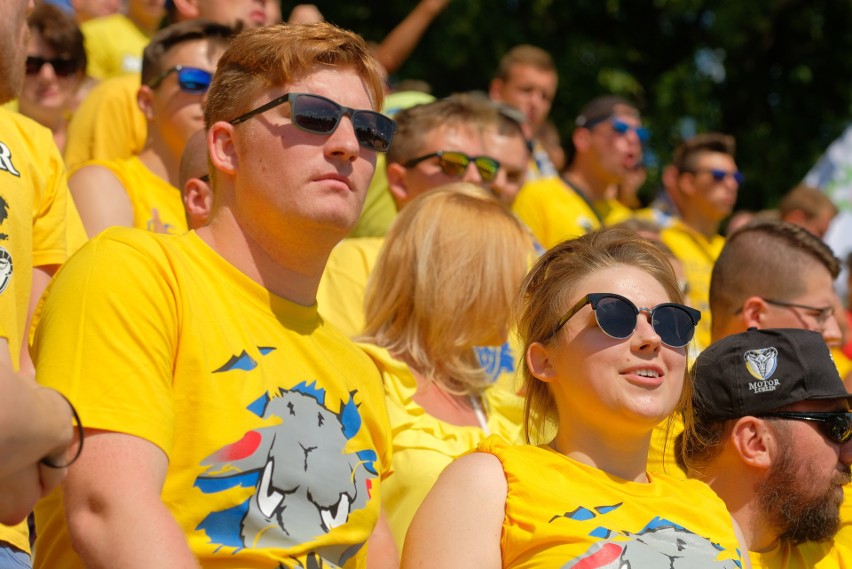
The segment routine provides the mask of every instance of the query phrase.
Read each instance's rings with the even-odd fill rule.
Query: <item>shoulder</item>
[[[32,158],[38,159],[39,155],[47,155],[47,151],[53,143],[51,131],[35,121],[18,113],[0,107],[0,141],[7,145],[13,143],[26,145],[35,152]]]

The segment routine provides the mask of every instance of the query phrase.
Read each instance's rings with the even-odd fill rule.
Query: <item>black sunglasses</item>
[[[695,328],[701,316],[700,312],[690,307],[675,303],[664,303],[651,308],[637,308],[633,302],[623,296],[611,293],[592,293],[585,296],[562,317],[546,341],[554,337],[569,319],[587,304],[591,304],[599,327],[607,335],[616,339],[625,339],[631,336],[636,328],[640,312],[650,313],[652,327],[660,337],[662,342],[668,346],[678,348],[686,346],[694,336]]]
[[[67,77],[76,73],[78,69],[78,62],[72,58],[68,57],[60,57],[52,59],[43,58],[38,56],[27,56],[26,61],[26,75],[37,75],[45,64],[50,64],[55,74],[60,77]]]
[[[162,73],[147,84],[150,88],[154,89],[158,87],[168,75],[176,72],[178,77],[178,84],[180,89],[186,93],[195,94],[202,94],[207,92],[212,80],[212,73],[201,69],[179,65],[175,65]]]
[[[852,412],[841,412],[780,412],[763,414],[759,417],[779,418],[783,419],[809,421],[816,422],[819,429],[824,436],[835,443],[842,444],[852,440]]]
[[[453,151],[440,151],[409,160],[403,165],[408,168],[413,167],[419,163],[434,157],[438,157],[438,162],[442,172],[447,176],[456,177],[462,176],[472,161],[484,182],[491,182],[495,179],[500,167],[500,163],[496,159],[486,156],[479,156],[473,157],[461,152]]]
[[[329,135],[335,131],[344,115],[350,116],[357,140],[361,145],[378,152],[388,152],[396,129],[396,122],[383,114],[370,110],[358,110],[343,106],[334,101],[319,95],[300,93],[287,93],[228,122],[233,125],[242,123],[257,115],[267,111],[286,102],[290,103],[291,117],[292,123],[301,130],[314,134]]]

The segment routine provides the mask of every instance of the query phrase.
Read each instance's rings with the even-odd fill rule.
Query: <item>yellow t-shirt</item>
[[[37,314],[34,354],[40,382],[59,390],[73,400],[87,427],[131,434],[157,445],[170,460],[161,498],[187,537],[190,549],[203,567],[248,568],[329,566],[363,567],[366,544],[380,509],[379,482],[390,466],[390,431],[381,380],[375,366],[364,353],[320,317],[315,306],[304,307],[275,296],[224,260],[193,232],[174,237],[125,228],[111,228],[89,242],[60,270]],[[39,534],[35,567],[72,569],[83,567],[69,542],[61,491],[54,491],[35,508]]]
[[[89,20],[81,24],[80,28],[85,40],[85,46],[88,59],[87,68],[87,75],[100,80],[124,74],[132,73],[137,74],[141,72],[141,63],[143,51],[150,41],[150,37],[141,30],[124,14],[114,14]]]
[[[64,156],[67,167],[71,170],[90,160],[109,160],[129,157],[138,154],[143,150],[147,135],[147,122],[137,103],[137,92],[140,86],[140,78],[138,74],[130,74],[105,80],[93,88],[74,113],[68,126],[68,133]]]
[[[456,458],[475,448],[488,434],[480,427],[452,425],[429,414],[412,399],[418,388],[416,380],[407,364],[392,357],[385,349],[369,344],[358,344],[373,359],[382,374],[393,438],[393,460],[391,473],[382,486],[382,507],[400,552],[409,525],[421,503],[445,467]],[[484,392],[481,399],[489,433],[497,434],[516,443],[522,442],[523,399],[494,385]]]
[[[344,239],[331,252],[323,274],[317,294],[317,300],[320,313],[349,337],[354,337],[362,333],[365,325],[364,302],[367,283],[369,276],[376,264],[384,242],[384,237],[361,237]]]
[[[64,164],[49,130],[19,114],[0,108],[0,336],[8,341],[12,368],[19,369],[19,355],[26,336],[25,329],[32,283],[32,271],[34,267],[62,264],[87,238],[68,190]],[[30,551],[27,526],[25,521],[12,528],[0,524],[0,541],[5,541],[26,552]]]
[[[134,218],[133,227],[159,233],[178,234],[186,232],[188,228],[185,212],[180,190],[158,176],[145,166],[137,156],[107,161],[95,160],[84,164],[79,167],[98,166],[109,169],[119,180],[127,193],[133,208]]]
[[[666,567],[739,569],[742,562],[731,518],[721,500],[704,483],[693,480],[679,481],[660,474],[650,476],[650,483],[644,484],[622,480],[556,452],[547,446],[511,446],[497,437],[491,437],[480,445],[479,450],[494,455],[501,461],[508,485],[501,544],[503,567],[508,568]]]
[[[701,319],[697,326],[693,344],[698,353],[709,345],[711,340],[711,318],[709,302],[709,290],[712,268],[724,245],[725,239],[720,235],[715,235],[709,239],[687,226],[680,220],[675,220],[670,226],[662,230],[661,238],[683,265],[686,280],[689,287],[687,300],[689,305],[701,311]]]
[[[587,202],[559,178],[551,177],[528,182],[521,188],[512,207],[518,218],[528,226],[542,247],[548,249],[568,238],[578,237],[601,227],[598,217]]]
[[[390,191],[386,171],[386,155],[378,152],[375,173],[367,192],[363,209],[357,224],[349,234],[349,238],[378,237],[384,237],[397,214],[397,210]]]
[[[808,542],[795,546],[784,544],[766,553],[749,552],[753,569],[852,569],[852,543],[836,539],[832,541],[822,543]]]
[[[634,213],[631,209],[624,205],[616,199],[605,199],[593,202],[595,210],[603,221],[605,226],[610,226],[627,220],[633,217]]]

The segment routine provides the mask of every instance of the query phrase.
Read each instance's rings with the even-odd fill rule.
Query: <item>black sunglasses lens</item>
[[[671,347],[682,347],[687,345],[694,335],[695,328],[695,324],[688,312],[677,306],[671,305],[664,305],[655,309],[653,315],[653,328],[661,338],[662,342]]]
[[[334,131],[341,117],[341,108],[332,102],[321,98],[304,95],[291,98],[292,121],[300,128],[306,131],[318,134],[327,134]]]
[[[60,59],[56,59],[50,62],[57,76],[67,77],[73,74],[77,71],[77,64],[73,59],[64,58]]]
[[[820,424],[825,435],[833,441],[841,444],[849,441],[852,437],[852,413],[839,413],[830,417],[824,422]]]
[[[42,66],[46,62],[42,58],[34,57],[26,57],[26,74],[31,75],[38,74]]]
[[[388,118],[378,113],[370,111],[357,111],[353,122],[357,139],[362,145],[380,152],[386,152],[390,147],[393,130],[393,124]]]
[[[637,320],[637,312],[634,306],[624,300],[614,297],[603,297],[597,303],[595,310],[595,316],[600,327],[608,336],[618,339],[624,339],[629,337],[635,329]]]

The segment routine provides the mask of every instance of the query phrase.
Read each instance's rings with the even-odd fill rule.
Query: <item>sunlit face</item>
[[[546,346],[553,368],[553,376],[548,383],[559,413],[560,428],[594,430],[616,434],[628,428],[651,429],[675,409],[683,387],[686,359],[685,348],[672,348],[663,344],[649,322],[647,313],[640,313],[635,331],[627,339],[613,339],[600,330],[591,306],[587,305],[575,314]],[[575,293],[563,307],[565,311],[586,294],[607,292],[621,295],[629,299],[638,307],[651,308],[671,300],[660,283],[647,273],[635,266],[617,265],[591,274],[575,284]]]
[[[833,442],[822,435],[814,423],[802,421],[772,419],[772,423],[783,422],[775,427],[780,440],[779,448],[780,456],[772,465],[765,478],[755,489],[763,515],[774,528],[781,539],[795,544],[807,541],[821,541],[833,537],[840,527],[839,509],[844,498],[844,485],[850,484],[850,464],[852,460],[852,441],[841,445]],[[790,407],[790,411],[816,411],[821,412],[847,410],[846,402],[842,400],[804,401]]]
[[[546,120],[552,105],[556,93],[557,83],[557,76],[555,72],[543,70],[526,64],[517,64],[510,68],[506,81],[497,81],[490,93],[493,99],[510,105],[522,111],[533,130],[537,130]]]
[[[624,133],[620,133],[615,130],[610,120],[602,121],[591,128],[591,142],[589,152],[592,162],[598,169],[596,173],[599,178],[614,183],[620,182],[633,172],[642,159],[642,145],[635,128],[642,126],[638,113],[626,107],[617,106],[612,118],[628,124],[631,128]]]
[[[19,102],[19,108],[22,113],[40,122],[45,121],[55,121],[57,116],[72,110],[75,103],[75,97],[83,78],[82,72],[64,76],[58,74],[51,64],[45,63],[36,75],[25,75]],[[27,55],[47,59],[54,59],[59,55],[48,46],[37,30],[31,30],[30,36],[27,48]]]
[[[229,26],[233,26],[240,22],[246,27],[250,28],[261,27],[273,22],[267,22],[268,14],[265,4],[267,0],[198,0],[198,17]]]
[[[237,161],[234,177],[233,212],[244,231],[258,242],[280,241],[280,235],[297,236],[309,241],[318,235],[339,240],[352,228],[359,217],[376,164],[376,152],[358,143],[350,117],[343,115],[335,131],[328,135],[305,132],[292,124],[288,102],[232,127]],[[374,108],[365,82],[352,68],[315,67],[313,71],[289,85],[268,89],[256,97],[248,108],[255,108],[288,92],[318,94],[352,109],[370,110]],[[280,247],[297,245],[293,243],[278,243]]]
[[[718,170],[731,174],[737,171],[737,166],[733,158],[727,154],[715,152],[702,152],[695,159],[690,172],[682,172],[678,178],[685,196],[686,205],[700,214],[702,218],[716,222],[720,222],[731,213],[736,202],[739,184],[732,175],[726,175],[721,181],[714,178],[712,171]]]
[[[510,208],[525,181],[529,158],[529,152],[525,140],[520,132],[513,135],[505,135],[498,132],[494,129],[488,129],[484,134],[484,139],[486,154],[494,158],[500,162],[500,168],[494,181],[491,185],[491,189],[501,202]]]
[[[823,321],[820,316],[820,311],[797,307],[784,306],[767,303],[766,311],[761,322],[761,328],[797,328],[820,332],[828,345],[833,346],[839,344],[842,337],[837,319],[838,315],[833,314]],[[794,298],[778,298],[773,300],[797,304],[818,309],[832,306],[836,297],[831,276],[827,269],[818,263],[814,262],[797,277],[803,282],[805,292]]]
[[[403,180],[406,192],[405,198],[400,200],[398,206],[402,207],[418,196],[438,186],[461,181],[477,184],[487,189],[488,185],[484,182],[474,163],[470,163],[462,176],[454,176],[446,174],[441,169],[438,157],[425,160],[405,169]],[[472,157],[487,155],[482,134],[478,128],[462,124],[449,124],[434,129],[423,136],[419,150],[413,158],[427,155],[440,151],[457,151]]]
[[[4,103],[17,97],[21,89],[24,76],[24,61],[26,56],[28,29],[26,22],[27,13],[33,9],[33,0],[0,0],[0,55],[0,103]]]
[[[172,72],[153,90],[152,102],[155,119],[149,128],[156,128],[161,136],[175,156],[179,156],[183,153],[186,143],[193,134],[204,127],[202,105],[203,94],[185,92],[180,88],[177,73]],[[204,40],[195,40],[181,43],[168,51],[163,58],[162,66],[163,70],[179,65],[198,68],[212,73],[224,50],[223,46]]]

